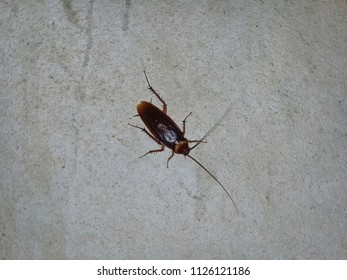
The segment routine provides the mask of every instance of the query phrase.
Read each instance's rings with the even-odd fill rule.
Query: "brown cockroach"
[[[133,127],[138,128],[145,132],[148,136],[161,146],[161,149],[151,150],[140,157],[141,158],[151,153],[161,152],[164,151],[165,147],[171,149],[172,153],[167,162],[167,167],[170,160],[174,154],[182,154],[190,158],[206,171],[224,190],[232,202],[238,213],[239,213],[237,206],[231,196],[226,189],[215,176],[193,157],[189,155],[189,152],[195,148],[206,139],[207,136],[212,133],[218,123],[213,127],[199,140],[187,140],[185,137],[185,127],[186,119],[190,116],[191,111],[183,121],[183,129],[181,130],[178,126],[167,114],[167,105],[165,102],[153,88],[150,83],[144,70],[144,73],[149,89],[159,100],[163,105],[163,109],[161,110],[148,101],[141,101],[137,106],[138,115],[142,120],[149,131],[149,133],[145,128],[130,124],[129,125]],[[197,143],[190,148],[188,143]]]

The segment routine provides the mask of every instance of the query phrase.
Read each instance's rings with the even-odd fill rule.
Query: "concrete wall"
[[[58,1],[4,1],[0,3],[1,44],[0,93],[0,173],[1,185],[0,208],[0,258],[7,259],[277,259],[347,259],[347,2],[342,0],[328,1],[103,1],[62,0]],[[212,178],[190,159],[179,155],[173,157],[167,170],[166,161],[171,154],[169,150],[139,159],[140,155],[159,146],[139,130],[128,126],[128,122],[142,126],[141,119],[132,117],[140,100],[151,100],[156,105],[160,105],[147,88],[143,70],[147,73],[153,86],[167,102],[169,115],[179,124],[188,113],[193,112],[187,121],[187,139],[200,139],[230,107],[228,113],[206,141],[190,153],[223,183],[234,199],[240,211],[238,215],[229,198]]]

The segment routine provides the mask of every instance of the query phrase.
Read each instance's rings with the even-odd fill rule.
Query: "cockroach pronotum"
[[[163,109],[161,110],[148,101],[141,101],[137,106],[138,115],[142,120],[149,131],[149,133],[145,128],[130,124],[129,125],[133,127],[138,128],[145,132],[148,136],[161,146],[161,149],[151,150],[140,157],[141,158],[149,154],[164,151],[165,147],[171,149],[172,153],[167,161],[167,167],[170,160],[174,154],[182,154],[188,157],[198,164],[202,168],[222,187],[232,202],[238,213],[239,213],[237,206],[231,196],[226,189],[215,176],[193,157],[189,155],[189,152],[195,148],[206,139],[209,134],[215,129],[216,125],[209,130],[200,140],[187,140],[185,137],[185,127],[186,119],[190,116],[191,111],[183,121],[183,129],[181,130],[178,126],[167,114],[167,104],[153,88],[150,83],[144,70],[144,73],[149,89],[159,100],[163,105]],[[190,148],[188,143],[197,143]]]

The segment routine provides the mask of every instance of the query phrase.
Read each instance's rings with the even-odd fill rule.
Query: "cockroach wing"
[[[184,140],[184,134],[174,121],[167,115],[158,108],[152,104],[145,101],[141,101],[137,106],[138,113],[145,125],[153,136],[168,148],[173,149],[178,142]]]

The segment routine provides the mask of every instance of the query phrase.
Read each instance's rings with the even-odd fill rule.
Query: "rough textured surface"
[[[341,0],[327,1],[93,1],[62,0],[58,1],[0,1],[1,46],[0,83],[0,158],[1,193],[0,200],[0,259],[192,259],[347,259],[347,253],[347,30],[347,2]],[[145,68],[153,86],[168,103],[169,114],[179,123],[192,110],[192,116],[188,119],[186,136],[191,139],[198,139],[214,124],[231,104],[231,110],[205,143],[191,153],[224,183],[240,209],[239,216],[221,188],[195,163],[181,156],[174,156],[168,170],[165,166],[169,151],[139,159],[140,155],[158,146],[138,129],[128,127],[127,122],[142,125],[139,118],[131,118],[139,101],[153,99],[153,103],[159,105],[148,90],[143,74]]]

